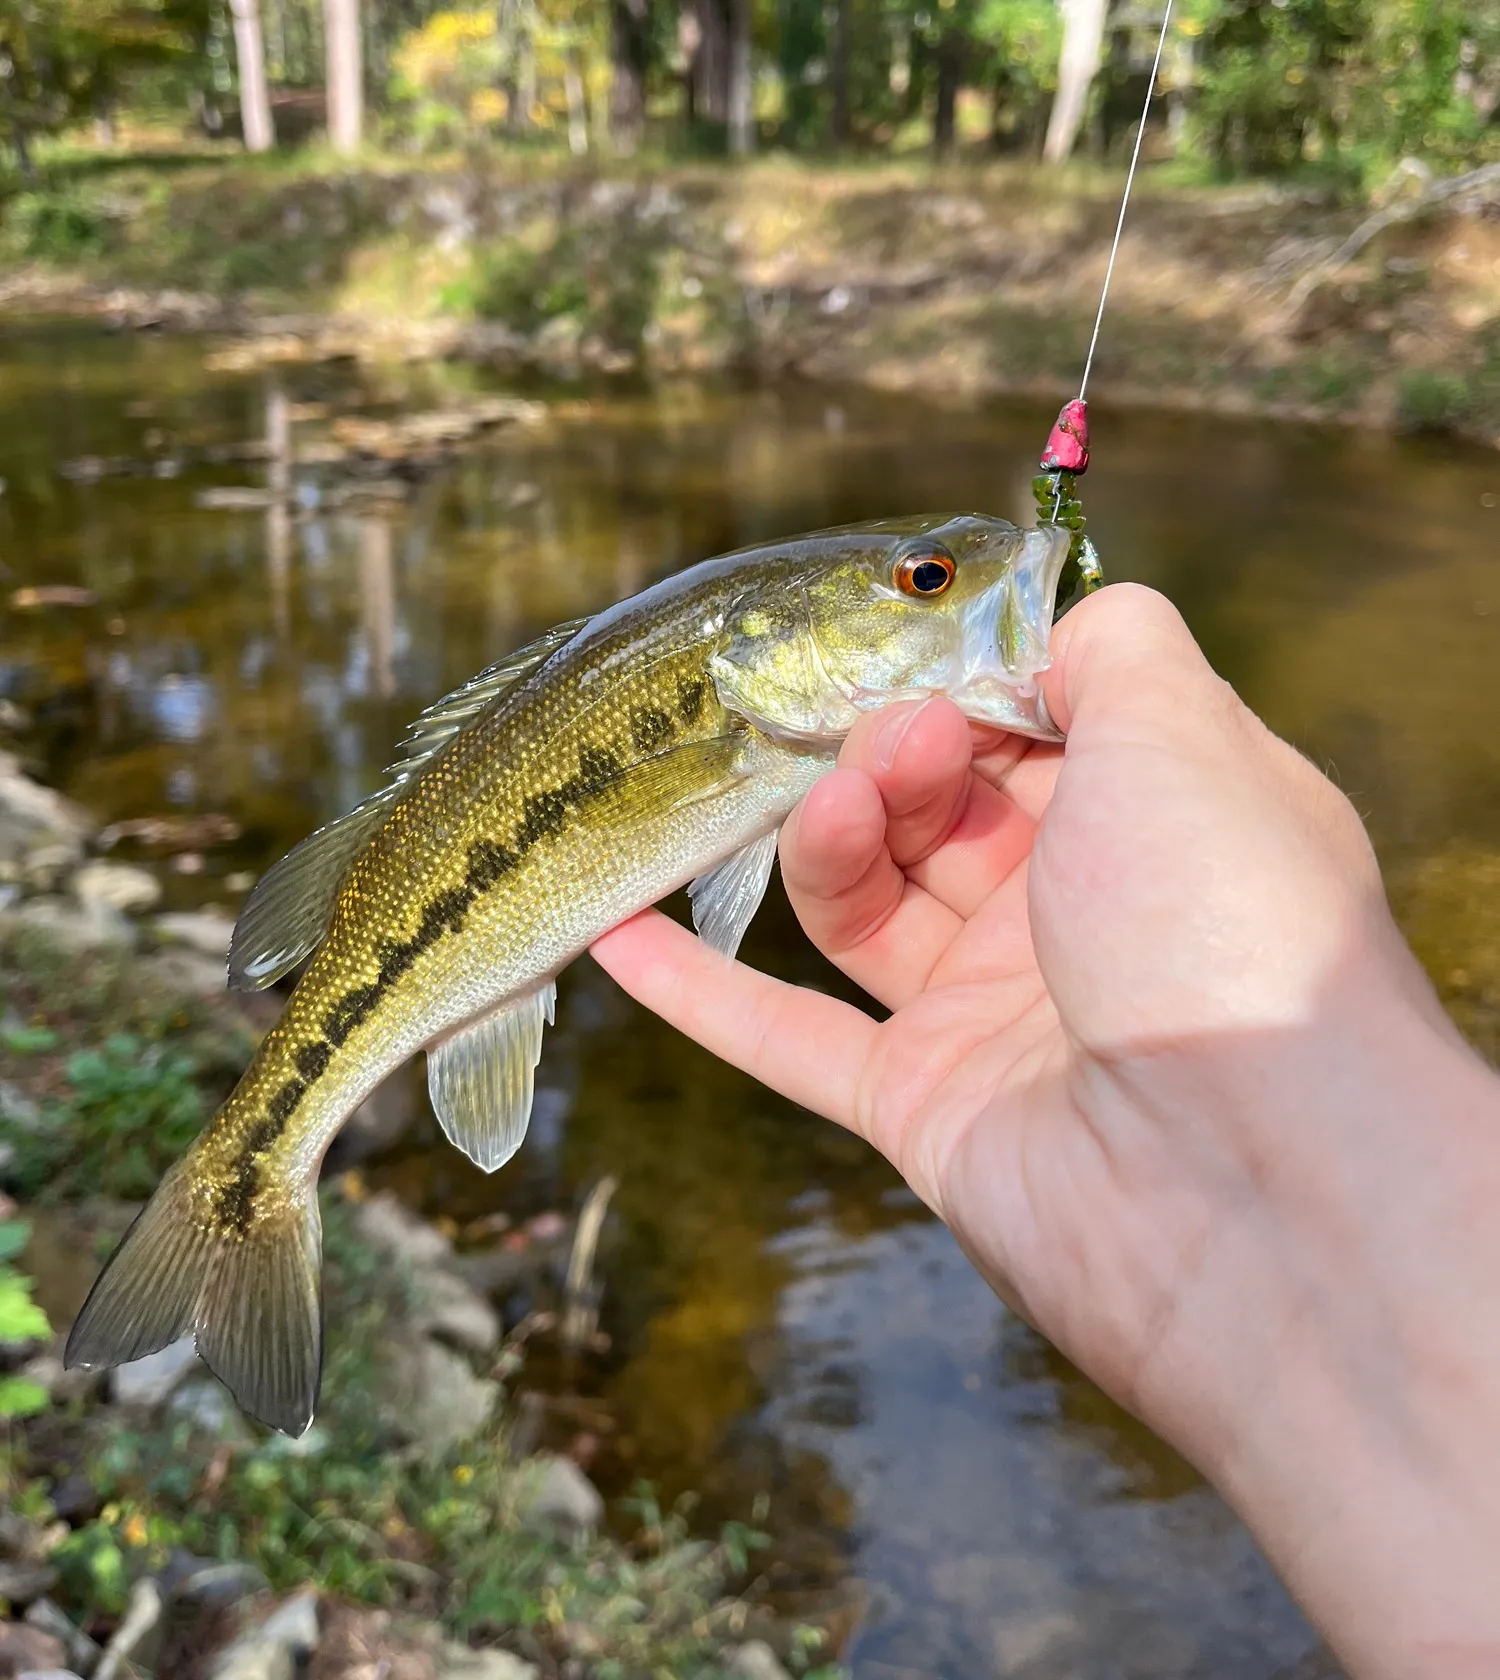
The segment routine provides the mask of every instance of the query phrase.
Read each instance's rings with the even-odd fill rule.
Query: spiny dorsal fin
[[[423,711],[400,740],[387,785],[341,818],[323,826],[302,841],[261,878],[242,910],[233,934],[229,956],[229,985],[242,991],[263,990],[304,960],[325,936],[341,884],[352,862],[410,782],[493,701],[532,675],[589,621],[580,618],[555,626],[540,637],[503,658]]]

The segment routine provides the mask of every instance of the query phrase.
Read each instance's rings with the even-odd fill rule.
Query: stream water
[[[209,371],[199,342],[11,325],[0,338],[0,692],[34,719],[22,743],[44,775],[108,820],[214,812],[234,818],[241,838],[202,848],[196,873],[164,873],[174,905],[238,905],[245,878],[371,788],[403,725],[425,702],[551,622],[596,608],[691,560],[747,542],[878,514],[977,507],[1019,518],[1050,405],[1021,402],[956,412],[872,393],[681,386],[556,391],[546,424],[499,431],[401,498],[338,503],[315,447],[333,412],[389,415],[494,388],[471,369]],[[667,1496],[699,1489],[703,1521],[764,1511],[772,1589],[789,1609],[847,1601],[855,1676],[1290,1679],[1316,1643],[1243,1530],[1188,1468],[996,1304],[936,1224],[868,1150],[718,1065],[631,1005],[586,961],[566,977],[529,1146],[512,1169],[486,1180],[424,1129],[371,1171],[427,1213],[464,1219],[572,1205],[606,1173],[619,1181],[600,1258],[607,1352],[537,1376],[566,1401],[547,1427],[594,1437],[594,1472],[613,1493],[646,1476]],[[1435,444],[1198,418],[1099,412],[1088,505],[1110,575],[1151,581],[1179,603],[1219,669],[1274,726],[1335,773],[1365,815],[1393,879],[1500,850],[1500,457]],[[835,986],[774,892],[744,954],[785,976]],[[266,483],[289,482],[292,500],[240,511],[199,507],[207,488]],[[1455,986],[1485,971],[1481,915],[1459,939]],[[204,464],[205,448],[269,439],[270,462]],[[87,457],[151,457],[154,473],[119,477],[65,464]],[[87,591],[51,605],[27,590]]]

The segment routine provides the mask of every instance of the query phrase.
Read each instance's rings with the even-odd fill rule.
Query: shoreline
[[[43,315],[95,320],[114,330],[187,331],[225,340],[209,364],[244,369],[298,361],[462,360],[513,372],[677,376],[737,371],[971,403],[1005,395],[1062,400],[1076,390],[1112,228],[1113,176],[1005,166],[803,170],[770,159],[740,170],[679,167],[530,180],[455,168],[265,174],[233,160],[201,165],[161,184],[136,185],[126,158],[117,197],[136,191],[128,215],[103,219],[89,256],[19,249],[14,227],[0,220],[0,321],[14,326]],[[1364,215],[1306,195],[1248,187],[1175,188],[1148,181],[1133,207],[1090,390],[1106,404],[1447,436],[1500,449],[1500,234],[1483,193]]]

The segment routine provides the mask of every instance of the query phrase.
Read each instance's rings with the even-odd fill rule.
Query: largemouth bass
[[[157,1190],[102,1272],[67,1342],[66,1363],[90,1367],[134,1360],[192,1333],[203,1358],[248,1414],[293,1435],[306,1429],[315,1409],[321,1359],[319,1165],[336,1131],[373,1088],[417,1050],[426,1050],[431,1102],[448,1138],[487,1171],[500,1167],[522,1143],[557,972],[611,927],[688,882],[699,936],[731,957],[763,896],[782,823],[809,788],[833,767],[840,742],[861,713],[901,698],[946,693],[975,721],[1055,740],[1038,688],[1070,533],[968,515],[847,527],[707,560],[588,620],[559,626],[436,703],[412,725],[385,789],[299,845],[263,878],[245,905],[230,951],[230,983],[257,989],[312,959],[233,1094]]]

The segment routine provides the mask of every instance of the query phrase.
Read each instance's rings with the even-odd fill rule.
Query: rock
[[[436,1455],[472,1437],[484,1428],[501,1394],[497,1382],[475,1376],[465,1358],[445,1346],[412,1333],[394,1335],[381,1346],[378,1382],[388,1423],[426,1452]]]
[[[224,1440],[247,1442],[251,1439],[241,1414],[226,1390],[212,1377],[185,1382],[172,1393],[168,1403],[168,1413],[190,1420],[195,1428]]]
[[[754,1639],[741,1645],[734,1653],[728,1665],[728,1673],[738,1680],[792,1680],[768,1643]]]
[[[450,1642],[443,1645],[438,1664],[438,1680],[535,1680],[541,1671],[537,1666],[509,1652],[498,1649],[475,1649]]]
[[[41,1110],[36,1101],[19,1086],[10,1081],[0,1081],[0,1121],[9,1126],[27,1131],[36,1131],[42,1124]]]
[[[126,1680],[126,1676],[138,1668],[152,1668],[163,1631],[164,1599],[155,1581],[147,1577],[136,1581],[131,1591],[124,1615],[105,1649],[94,1672],[93,1680]]]
[[[406,1209],[393,1193],[386,1190],[356,1205],[355,1221],[361,1237],[369,1244],[396,1259],[418,1269],[450,1266],[455,1258],[451,1243],[440,1231]]]
[[[62,1403],[84,1398],[102,1381],[103,1373],[97,1370],[66,1369],[58,1355],[44,1351],[34,1356],[23,1365],[19,1374],[43,1388],[52,1400]]]
[[[26,1610],[24,1618],[26,1624],[60,1641],[64,1648],[66,1661],[73,1669],[83,1673],[90,1673],[99,1659],[101,1648],[84,1631],[77,1627],[51,1599],[45,1597],[36,1601]]]
[[[211,957],[185,946],[169,946],[143,959],[142,969],[159,981],[164,988],[189,996],[207,999],[218,997],[227,990],[227,966],[223,957]]]
[[[222,911],[210,909],[196,912],[172,912],[155,918],[154,927],[167,938],[188,946],[203,955],[226,961],[235,920]]]
[[[519,1512],[523,1524],[535,1531],[572,1539],[585,1537],[596,1529],[604,1514],[604,1502],[596,1488],[569,1458],[545,1454],[534,1468],[535,1480],[522,1496]]]
[[[316,1594],[304,1591],[282,1604],[258,1627],[241,1636],[219,1655],[209,1672],[211,1680],[293,1680],[300,1667],[317,1647],[320,1634]]]
[[[32,900],[10,914],[16,924],[37,931],[56,944],[69,950],[78,951],[132,944],[134,936],[130,923],[118,911],[102,905],[79,906],[61,897],[45,897]]]
[[[112,1397],[120,1403],[148,1408],[159,1406],[166,1401],[177,1387],[200,1363],[193,1340],[189,1336],[147,1357],[115,1367],[111,1377]]]
[[[30,780],[22,773],[18,759],[10,753],[0,753],[0,864],[8,865],[7,879],[44,877],[44,884],[50,885],[54,876],[82,862],[85,842],[92,830],[92,821],[83,809],[61,795]]]
[[[499,1316],[491,1306],[465,1282],[449,1273],[434,1270],[421,1273],[415,1283],[420,1300],[414,1322],[420,1330],[475,1353],[490,1353],[499,1343],[502,1331]]]
[[[270,489],[247,486],[219,486],[202,489],[193,496],[194,505],[199,509],[230,511],[259,511],[271,507],[278,498]]]
[[[14,1606],[25,1606],[47,1594],[58,1580],[58,1570],[47,1562],[32,1560],[0,1560],[0,1597]]]
[[[252,1564],[239,1560],[227,1562],[198,1558],[180,1549],[172,1553],[160,1579],[163,1590],[172,1600],[214,1608],[226,1608],[268,1590],[269,1584],[261,1571]]]
[[[411,1070],[404,1067],[387,1079],[360,1105],[334,1138],[326,1158],[326,1171],[335,1174],[348,1170],[399,1140],[419,1114]]]
[[[93,1480],[82,1472],[72,1471],[52,1487],[49,1501],[58,1518],[76,1527],[88,1522],[99,1513],[104,1501]]]
[[[142,912],[154,907],[163,894],[160,884],[151,872],[139,866],[95,860],[84,864],[73,876],[70,884],[73,894],[86,908],[96,906],[121,912]]]
[[[63,1669],[68,1660],[65,1645],[53,1635],[23,1622],[0,1622],[0,1676],[11,1677],[25,1672]]]

